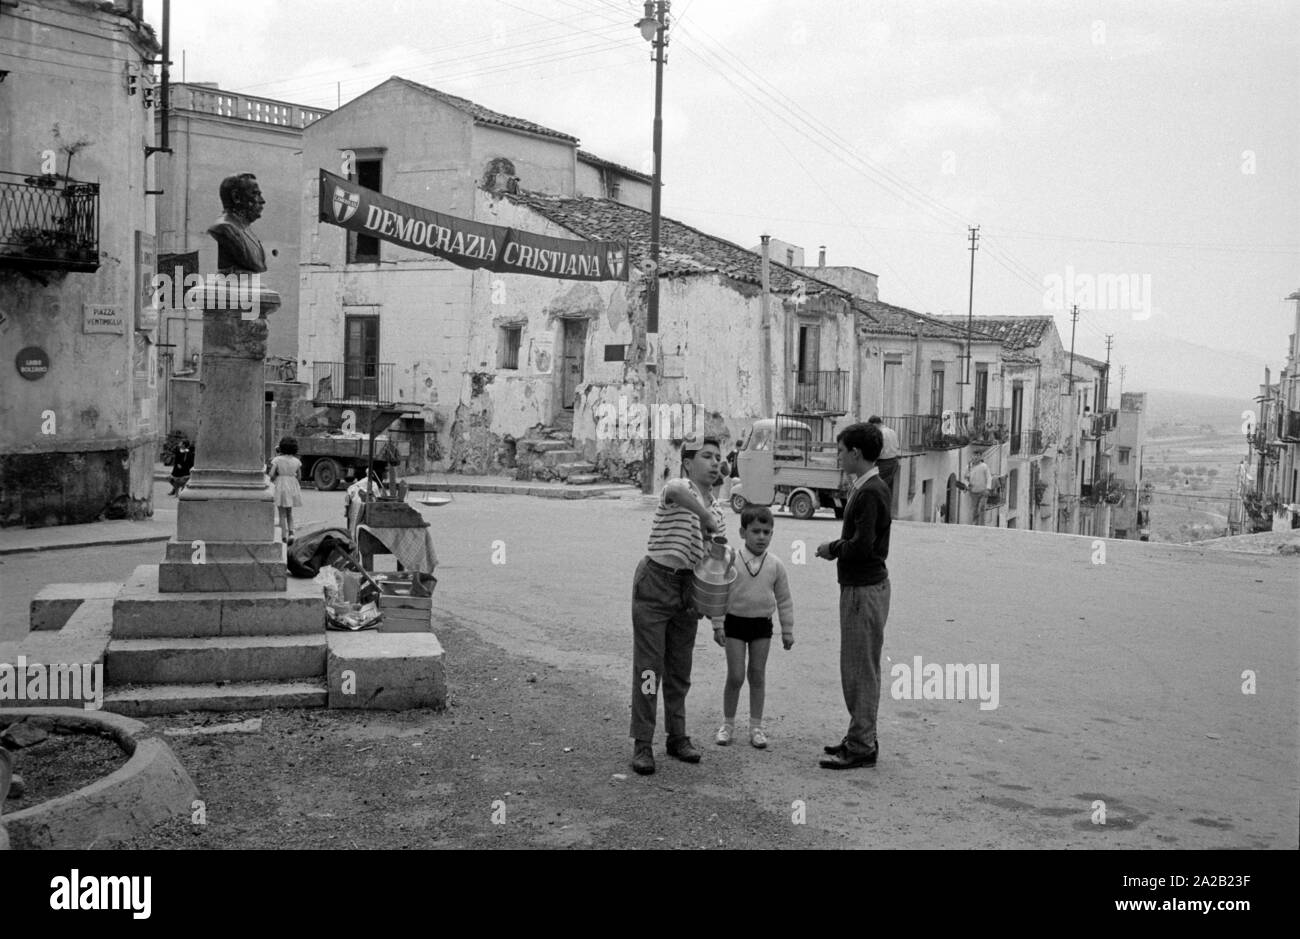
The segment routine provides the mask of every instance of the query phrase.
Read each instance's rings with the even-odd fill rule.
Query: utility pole
[[[655,67],[655,100],[653,124],[653,169],[651,203],[650,257],[647,273],[646,357],[657,351],[660,289],[659,278],[662,178],[661,174],[663,81],[666,48],[668,44],[670,0],[645,0],[643,17],[635,24],[644,39],[652,44]],[[656,456],[654,436],[647,429],[647,438],[643,451],[642,490],[646,495],[654,493]],[[652,408],[659,389],[657,373],[661,357],[654,353],[653,364],[647,362],[644,390],[647,406]]]
[[[1080,455],[1077,428],[1077,403],[1073,395],[1074,373],[1074,353],[1076,328],[1079,315],[1077,304],[1072,307],[1071,319],[1072,323],[1068,387],[1070,423],[1071,461],[1069,476],[1071,483],[1071,492],[1068,503],[1071,509],[1070,533],[1077,533],[1080,510],[1079,506],[1081,475],[1079,468]]]
[[[1105,340],[1106,344],[1106,368],[1103,378],[1103,395],[1099,411],[1103,412],[1109,409],[1109,377],[1110,357],[1113,341],[1113,334],[1106,334]]]
[[[970,383],[970,370],[972,351],[973,307],[973,288],[975,253],[978,249],[979,231],[979,225],[968,228],[970,243],[969,249],[971,253],[969,290],[968,297],[968,318],[964,376],[958,383],[959,387]],[[960,388],[959,393],[959,410],[964,410],[964,388]]]
[[[1123,386],[1126,375],[1126,366],[1122,364],[1119,368],[1119,374],[1120,384],[1119,389],[1121,401],[1122,404],[1122,400]]]

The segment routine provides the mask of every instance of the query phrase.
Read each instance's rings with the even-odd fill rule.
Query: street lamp
[[[647,339],[658,332],[660,231],[661,223],[661,185],[663,69],[665,61],[665,50],[668,44],[668,22],[669,0],[646,0],[643,17],[635,23],[644,39],[653,45],[656,69],[654,121],[653,126],[653,157],[654,163],[652,187],[649,284],[646,327]]]

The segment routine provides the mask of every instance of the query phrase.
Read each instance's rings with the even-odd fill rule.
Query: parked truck
[[[303,464],[303,479],[310,478],[319,491],[331,491],[337,488],[340,481],[350,478],[365,478],[370,449],[368,436],[361,434],[334,434],[302,437],[298,439],[299,447],[298,455]],[[393,440],[382,434],[375,438],[375,470],[381,479],[393,454],[404,460],[409,456],[410,444],[405,440]]]
[[[760,419],[754,423],[738,449],[739,483],[733,486],[730,500],[733,510],[738,513],[748,504],[785,506],[795,518],[810,519],[819,507],[833,509],[836,518],[842,518],[849,491],[849,484],[838,464],[837,444],[822,439],[822,421],[815,417],[778,414],[775,418]]]

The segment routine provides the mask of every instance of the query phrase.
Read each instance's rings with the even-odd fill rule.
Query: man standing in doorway
[[[838,745],[824,747],[827,756],[819,762],[823,768],[839,770],[876,765],[879,749],[876,730],[881,686],[881,657],[891,589],[886,566],[891,528],[890,492],[875,466],[883,443],[878,425],[854,423],[837,435],[841,468],[855,479],[843,519],[842,538],[818,546],[815,556],[836,561],[840,587],[841,681],[845,703],[851,717],[848,732]]]
[[[972,524],[983,526],[984,514],[987,504],[991,476],[982,454],[977,453],[974,457],[968,473],[967,484],[972,497]]]

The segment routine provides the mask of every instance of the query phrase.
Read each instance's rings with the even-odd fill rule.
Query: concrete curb
[[[93,540],[74,543],[64,543],[8,548],[0,548],[0,556],[51,551],[79,549],[84,548],[148,543],[169,541],[172,537],[172,533],[167,534],[149,535]]]
[[[66,708],[32,708],[7,710],[5,718],[33,716],[52,718],[57,726],[101,734],[110,737],[130,755],[126,764],[106,777],[71,793],[2,818],[13,849],[82,849],[108,846],[114,840],[126,840],[174,816],[191,812],[198,795],[195,786],[166,743],[148,731],[143,723],[120,715]],[[6,838],[0,836],[0,848]]]

